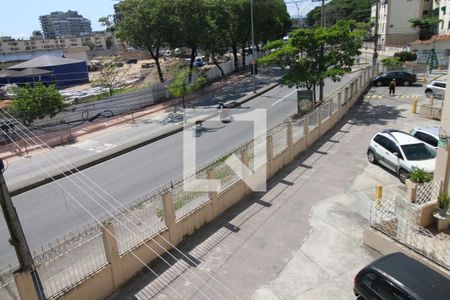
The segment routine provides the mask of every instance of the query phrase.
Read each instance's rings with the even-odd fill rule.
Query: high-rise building
[[[41,23],[42,30],[45,38],[48,39],[60,38],[69,37],[79,37],[88,35],[92,34],[91,21],[85,18],[76,11],[70,11],[65,12],[53,12],[49,15],[40,16],[39,18]]]

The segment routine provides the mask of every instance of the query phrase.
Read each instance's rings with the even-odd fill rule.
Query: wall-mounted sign
[[[311,110],[313,105],[313,91],[311,90],[299,90],[297,91],[298,103],[298,113],[300,114],[303,112],[307,112]]]

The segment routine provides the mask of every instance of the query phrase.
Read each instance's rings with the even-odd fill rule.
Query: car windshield
[[[407,159],[415,161],[420,160],[424,160],[431,159],[435,158],[436,154],[436,151],[422,143],[417,143],[419,144],[413,144],[405,145],[401,146],[402,149]]]

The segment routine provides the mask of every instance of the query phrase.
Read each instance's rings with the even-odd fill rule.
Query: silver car
[[[432,147],[407,133],[396,130],[389,129],[381,131],[375,135],[370,142],[367,152],[367,156],[370,163],[379,163],[398,174],[399,178],[402,183],[409,177],[409,173],[415,168],[423,169],[425,172],[434,173],[435,165],[436,150]]]
[[[445,95],[446,87],[446,81],[433,81],[426,85],[425,91],[425,95],[430,98],[431,97],[440,98],[438,99],[443,99]]]

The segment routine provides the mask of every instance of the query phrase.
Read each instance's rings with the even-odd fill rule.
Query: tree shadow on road
[[[353,125],[359,126],[380,125],[386,125],[390,121],[401,118],[405,118],[401,114],[407,110],[385,105],[373,105],[372,103],[364,101],[359,105],[355,106],[351,111],[351,115],[347,117],[347,122]]]

